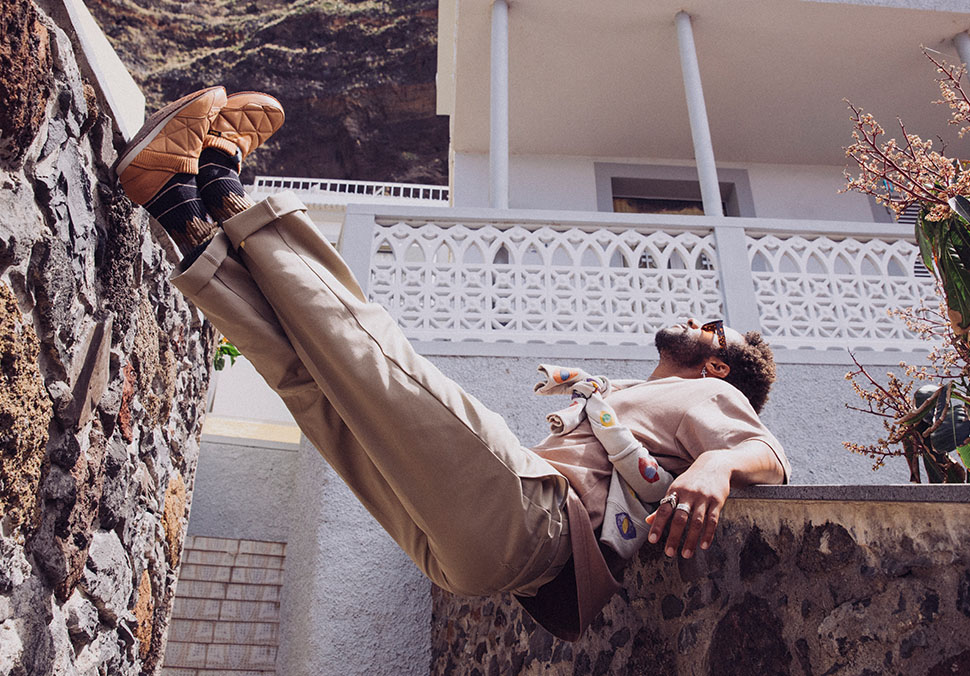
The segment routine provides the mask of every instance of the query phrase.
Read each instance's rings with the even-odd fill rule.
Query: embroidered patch
[[[574,372],[566,369],[562,369],[557,373],[553,373],[553,379],[555,382],[562,383],[568,381],[574,377]]]
[[[607,411],[603,411],[600,415],[600,422],[602,426],[607,427],[613,426],[614,422],[614,418],[612,414]]]
[[[658,467],[655,462],[650,461],[646,458],[641,457],[638,464],[640,473],[648,483],[653,483],[659,480],[660,476],[659,477]]]
[[[636,530],[628,514],[623,512],[620,512],[615,516],[617,528],[621,537],[627,540],[634,539],[636,536]]]

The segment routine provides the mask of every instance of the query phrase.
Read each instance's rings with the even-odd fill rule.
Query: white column
[[[690,15],[682,11],[675,16],[683,76],[695,156],[705,216],[724,217],[710,132],[693,35]],[[760,329],[760,320],[752,275],[748,261],[747,246],[744,229],[726,220],[714,228],[715,244],[725,320],[734,328],[743,331]]]
[[[494,0],[491,16],[490,83],[489,204],[491,208],[508,209],[509,203],[509,96],[508,73],[509,68],[508,47],[508,0]]]
[[[960,60],[970,68],[970,35],[965,31],[957,34],[953,39],[954,44],[958,53]]]
[[[712,143],[702,88],[699,68],[693,36],[690,15],[682,11],[675,16],[678,36],[679,50],[695,157],[705,215],[718,217],[723,215],[720,191],[718,183]]]

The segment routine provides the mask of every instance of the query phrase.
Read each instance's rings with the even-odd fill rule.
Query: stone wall
[[[85,77],[85,64],[76,58],[69,27],[59,26],[38,6],[24,0],[0,0],[0,301],[0,567],[0,674],[155,674],[162,653],[195,470],[213,340],[212,331],[166,281],[172,265],[149,236],[147,219],[115,186],[110,170],[118,144],[100,92]]]
[[[968,486],[831,487],[812,488],[780,486],[751,488],[728,501],[713,547],[689,560],[665,558],[658,546],[646,545],[624,574],[624,587],[578,643],[560,642],[532,622],[508,596],[465,600],[436,589],[433,594],[433,674],[512,674],[745,674],[934,675],[970,673],[970,543]]]

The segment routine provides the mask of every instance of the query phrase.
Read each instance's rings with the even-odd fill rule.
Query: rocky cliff
[[[86,80],[72,44],[70,23],[50,16],[29,0],[0,0],[0,215],[0,639],[0,674],[76,676],[154,674],[162,656],[196,464],[213,348],[213,331],[167,281],[172,267],[150,236],[146,215],[131,204],[116,185],[109,168],[115,157],[111,120],[94,85]],[[52,13],[63,6],[49,2]]]
[[[171,0],[85,0],[89,8],[147,96],[150,111],[187,92],[211,84],[224,84],[230,92],[251,89],[266,91],[280,98],[288,115],[286,125],[246,163],[244,179],[261,174],[447,184],[448,118],[435,116],[436,0],[277,0],[178,2]]]

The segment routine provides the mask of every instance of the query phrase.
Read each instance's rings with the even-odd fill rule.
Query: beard
[[[710,345],[706,345],[690,334],[682,329],[674,327],[660,329],[655,336],[655,344],[662,358],[668,359],[680,367],[693,368],[701,366],[707,358],[715,354],[716,350]]]

